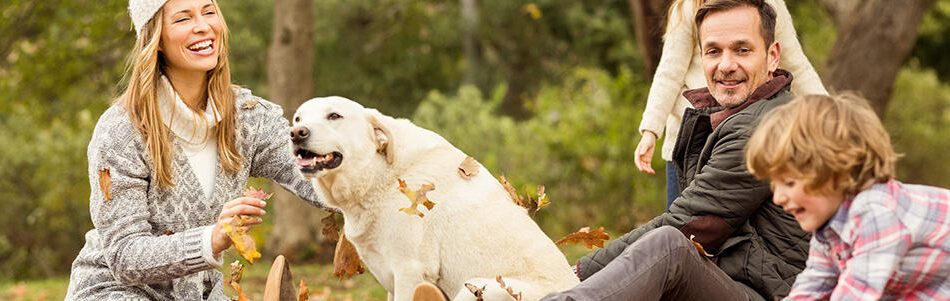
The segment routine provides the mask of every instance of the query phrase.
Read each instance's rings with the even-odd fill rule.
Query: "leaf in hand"
[[[246,197],[256,198],[262,200],[267,200],[274,195],[265,193],[262,189],[256,189],[253,187],[249,187],[244,191],[243,195]]]
[[[605,241],[610,239],[609,235],[605,233],[603,227],[591,232],[589,227],[583,227],[578,231],[568,235],[555,242],[559,245],[566,243],[582,243],[589,249],[593,249],[593,246],[603,248]]]
[[[306,285],[303,279],[301,279],[300,282],[298,289],[298,301],[305,301],[309,300],[309,296],[310,292],[309,288]]]
[[[398,190],[408,197],[411,202],[410,206],[407,208],[401,208],[398,210],[410,215],[417,215],[421,218],[425,215],[417,209],[418,205],[424,205],[429,211],[434,207],[435,203],[431,202],[425,194],[435,189],[432,183],[422,184],[418,190],[414,190],[408,189],[406,183],[401,179],[397,179],[399,183]]]
[[[100,189],[104,196],[107,204],[111,199],[111,177],[109,168],[104,168],[98,171],[98,180]]]
[[[354,246],[346,239],[345,235],[342,231],[336,245],[333,263],[334,267],[333,277],[337,277],[341,280],[350,278],[356,274],[361,274],[365,272],[363,268],[357,252]]]
[[[322,230],[322,234],[331,242],[336,242],[339,236],[339,227],[335,217],[335,213],[331,212],[328,216],[320,220],[323,226]]]
[[[472,157],[468,156],[460,163],[458,169],[459,175],[464,179],[470,179],[478,174],[479,170],[479,166],[477,162]]]
[[[223,225],[223,229],[231,240],[235,248],[241,256],[245,258],[249,263],[253,264],[254,259],[262,257],[261,255],[257,250],[253,238],[247,234],[247,230],[242,226],[248,217],[243,215],[230,219],[232,220]]]
[[[700,254],[701,254],[708,257],[712,257],[715,255],[710,254],[704,250],[704,249],[700,243],[695,241],[694,240],[695,235],[693,235],[691,234],[689,240],[690,238],[690,242],[696,247]]]

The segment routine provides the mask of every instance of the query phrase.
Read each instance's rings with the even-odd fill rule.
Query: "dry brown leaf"
[[[516,189],[512,186],[505,176],[499,176],[499,180],[514,202],[520,206],[523,206],[523,202],[521,198],[518,194]]]
[[[478,174],[479,170],[479,166],[475,159],[469,156],[467,156],[460,164],[458,168],[459,175],[464,179],[470,179]]]
[[[104,196],[106,201],[105,203],[108,204],[111,199],[111,184],[112,184],[111,180],[110,169],[108,168],[104,168],[98,171],[98,180],[100,189]]]
[[[300,282],[298,289],[298,301],[305,301],[309,300],[309,296],[310,292],[309,288],[306,285],[303,279],[301,279]]]
[[[335,254],[333,262],[334,266],[333,276],[337,277],[341,280],[350,278],[356,274],[361,274],[365,272],[362,265],[355,247],[346,239],[345,234],[341,231],[335,250]]]
[[[515,294],[512,288],[506,285],[501,276],[499,275],[500,276],[496,276],[496,280],[500,285],[500,287],[504,290],[513,298],[517,301],[521,301],[523,300],[523,296],[522,292],[517,292],[519,293]]]
[[[556,245],[560,245],[566,243],[582,243],[589,249],[593,249],[593,246],[603,248],[605,241],[610,239],[609,235],[605,233],[603,227],[591,232],[589,227],[583,227],[578,231],[568,235],[556,241]]]
[[[537,196],[532,196],[528,192],[522,197],[508,180],[505,176],[500,176],[499,181],[503,186],[509,195],[516,204],[526,209],[529,215],[533,218],[540,209],[551,204],[545,192],[545,188],[542,184],[537,186]]]
[[[274,195],[265,193],[262,189],[256,189],[253,187],[249,187],[247,188],[246,188],[243,194],[246,197],[256,198],[262,200],[267,200],[271,198]]]
[[[429,200],[425,194],[435,189],[432,183],[422,184],[418,190],[412,190],[407,188],[405,181],[401,179],[397,179],[399,183],[398,190],[408,197],[411,202],[410,206],[406,208],[401,208],[398,210],[410,215],[416,215],[420,217],[424,217],[424,214],[417,208],[420,204],[424,206],[430,211],[434,206],[436,204]]]
[[[478,287],[474,285],[469,283],[465,283],[464,286],[476,297],[476,301],[484,301],[483,297],[485,289],[485,286],[478,288]]]
[[[239,283],[235,282],[231,282],[231,287],[236,291],[238,295],[237,296],[234,300],[241,301],[248,301],[248,300],[241,287]]]
[[[250,100],[245,102],[242,106],[242,109],[248,110],[254,108],[259,102],[258,100],[254,99],[255,100]]]
[[[322,230],[322,234],[331,242],[336,242],[339,236],[339,227],[335,217],[335,213],[331,212],[328,216],[320,220],[323,226]]]
[[[715,255],[710,254],[704,250],[704,249],[700,243],[695,241],[694,240],[695,235],[693,235],[691,234],[689,240],[690,238],[690,242],[696,247],[700,254],[701,254],[708,257],[712,257]]]
[[[239,261],[235,260],[230,266],[230,271],[229,273],[230,277],[229,282],[239,283],[241,280],[243,276],[244,269],[244,265],[239,263]]]

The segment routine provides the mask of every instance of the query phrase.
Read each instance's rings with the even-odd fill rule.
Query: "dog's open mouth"
[[[296,162],[302,172],[309,173],[313,173],[325,169],[332,169],[338,167],[342,162],[342,154],[338,152],[333,152],[326,154],[319,154],[300,148],[295,151],[297,157]]]

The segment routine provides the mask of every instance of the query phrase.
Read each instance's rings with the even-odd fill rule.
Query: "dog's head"
[[[373,109],[368,109],[353,101],[342,97],[333,96],[311,99],[299,107],[293,118],[293,126],[290,133],[294,151],[297,156],[297,165],[305,177],[312,179],[334,174],[342,170],[341,165],[354,172],[381,164],[391,164],[395,157],[390,129],[381,122],[382,115]]]

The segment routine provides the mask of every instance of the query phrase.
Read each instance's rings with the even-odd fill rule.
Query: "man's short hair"
[[[800,96],[766,114],[747,144],[745,157],[749,171],[759,178],[770,179],[780,176],[789,176],[803,179],[806,192],[824,194],[841,191],[846,195],[854,195],[876,183],[882,183],[894,177],[897,155],[893,150],[888,133],[866,100],[852,94],[842,94],[837,96],[817,95]]]
[[[710,0],[705,2],[696,14],[695,19],[697,38],[699,37],[699,30],[705,18],[709,15],[713,13],[725,11],[744,6],[748,6],[754,8],[758,11],[760,19],[760,33],[764,40],[766,48],[770,47],[775,38],[776,13],[773,7],[763,0]]]

